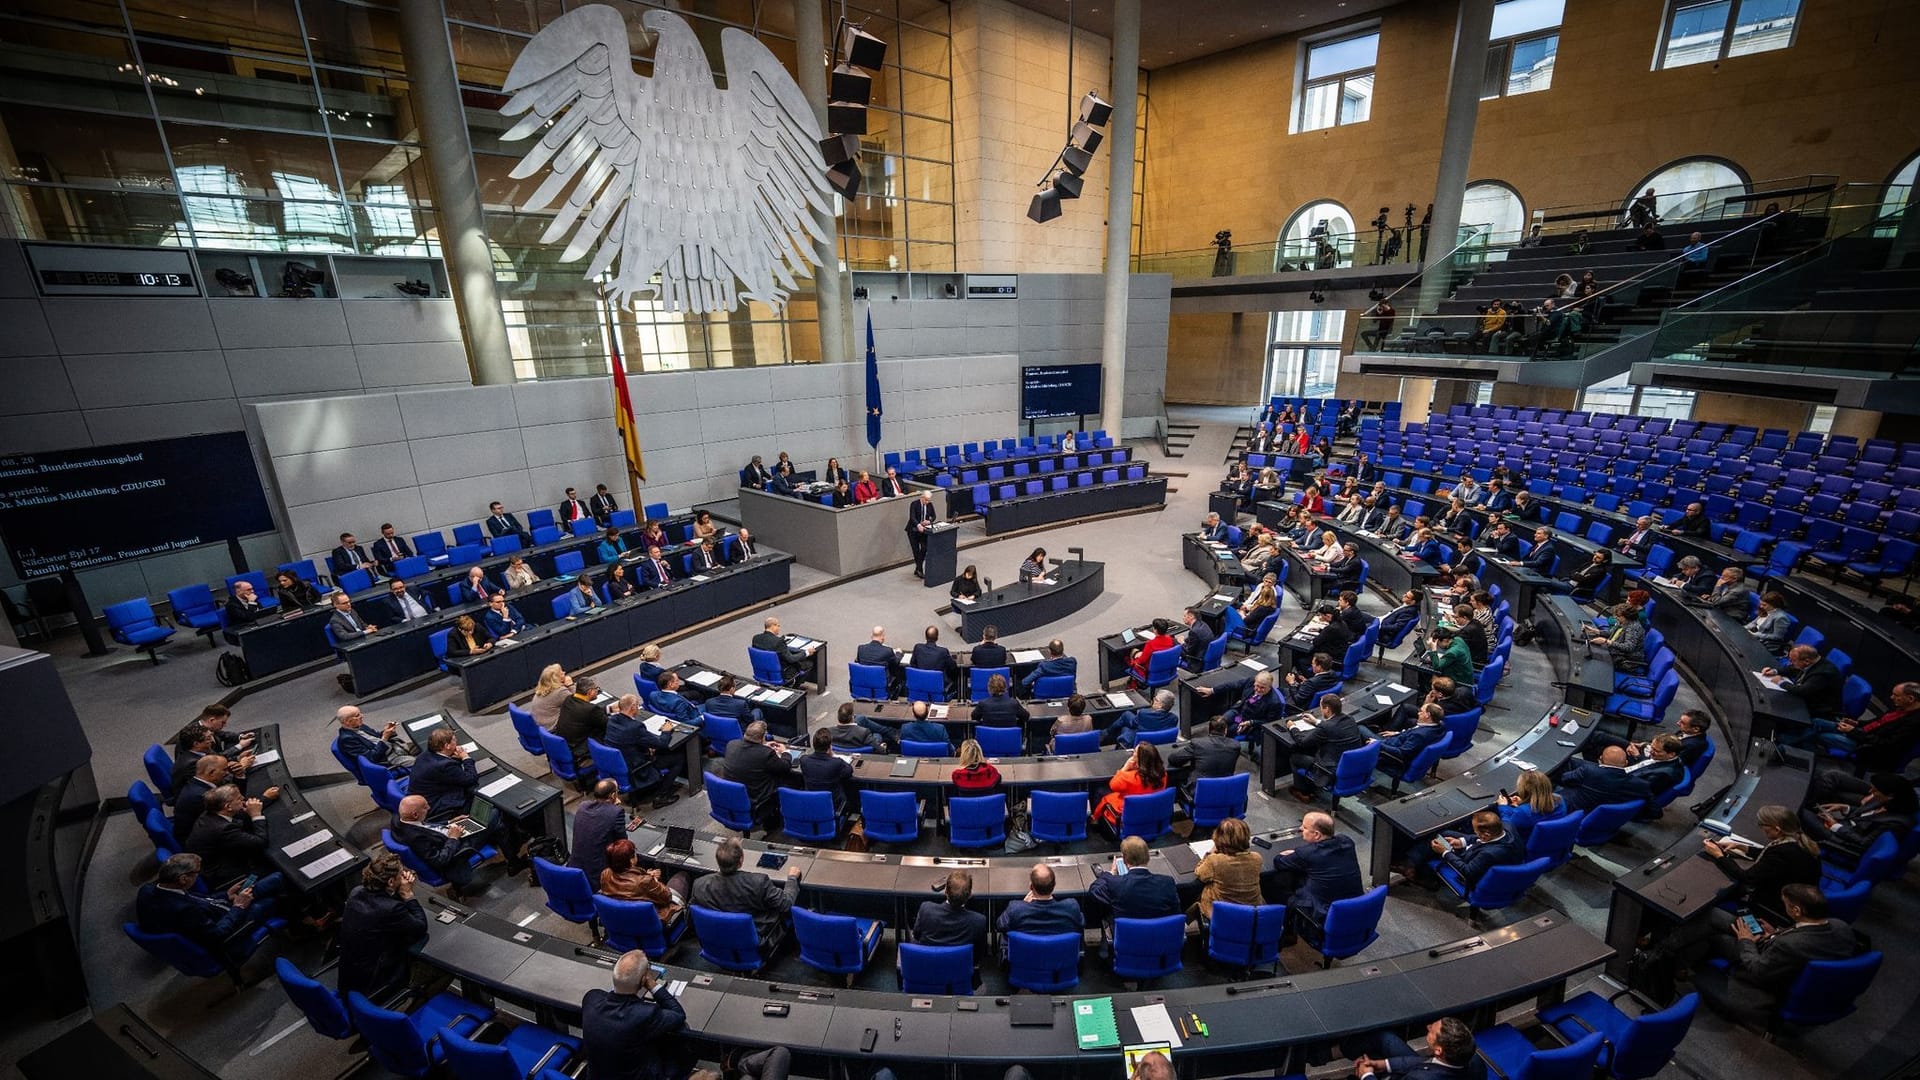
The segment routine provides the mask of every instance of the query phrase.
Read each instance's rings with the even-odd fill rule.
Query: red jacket
[[[852,496],[856,504],[862,504],[879,498],[877,486],[870,480],[863,480],[855,484],[852,489]]]
[[[1136,678],[1142,681],[1146,680],[1151,654],[1165,649],[1177,647],[1178,642],[1169,634],[1156,634],[1142,645],[1137,651],[1130,664],[1130,668]]]
[[[1129,796],[1152,794],[1166,787],[1164,779],[1157,785],[1151,785],[1139,774],[1134,760],[1130,758],[1109,782],[1110,792],[1101,799],[1093,814],[1095,820],[1104,822],[1111,826],[1117,826],[1121,818],[1124,799]]]

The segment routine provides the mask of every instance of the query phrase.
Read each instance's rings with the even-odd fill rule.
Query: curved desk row
[[[497,809],[513,837],[551,836],[567,843],[562,791],[544,778],[536,778],[518,770],[471,738],[448,712],[438,711],[401,722],[398,727],[425,752],[429,735],[437,728],[447,728],[468,754],[479,778],[478,797],[486,799]],[[691,746],[690,775],[698,781],[698,740],[688,731],[677,731],[669,751]],[[510,861],[517,863],[518,843],[500,843]]]
[[[980,642],[986,626],[995,626],[1003,637],[1027,632],[1060,620],[1080,610],[1098,598],[1104,592],[1104,562],[1077,560],[1061,562],[1048,570],[1054,584],[1016,583],[985,593],[974,604],[958,606],[961,617],[960,635],[969,642]]]
[[[1129,676],[1132,655],[1143,641],[1152,635],[1152,626],[1150,622],[1102,636],[1097,641],[1099,686],[1105,687]],[[1238,585],[1214,586],[1199,602],[1189,605],[1199,621],[1205,621],[1216,636],[1224,630],[1226,608],[1239,604],[1245,595],[1245,589]],[[1187,631],[1177,614],[1168,618],[1175,624],[1172,636],[1182,639]]]
[[[1680,590],[1649,582],[1646,586],[1655,596],[1651,626],[1660,631],[1678,661],[1693,673],[1707,702],[1721,712],[1729,747],[1734,751],[1736,764],[1745,766],[1744,753],[1751,739],[1770,738],[1782,724],[1790,731],[1801,730],[1810,720],[1804,701],[1762,682],[1755,672],[1777,665],[1777,659],[1755,638],[1744,630],[1744,622],[1711,608],[1684,603]]]
[[[1125,711],[1145,708],[1148,703],[1145,694],[1130,690],[1094,691],[1087,695],[1087,715],[1092,719],[1095,730],[1102,730]],[[1045,745],[1054,721],[1069,715],[1068,699],[1034,699],[1023,703],[1029,715],[1023,734],[1024,741],[1033,745]],[[950,741],[957,742],[972,735],[977,723],[974,717],[975,702],[958,701],[930,706],[927,720],[948,727]],[[857,716],[893,726],[903,725],[913,719],[913,702],[909,700],[884,700],[856,699]]]
[[[1047,481],[1053,476],[1129,465],[1133,463],[1132,447],[1114,447],[1107,450],[1046,454],[1016,458],[987,459],[939,468],[921,468],[903,477],[921,488],[942,490],[937,478],[944,474],[953,477],[946,487],[945,516],[950,520],[978,512],[973,491],[976,484],[998,485],[1004,483],[1023,483],[1036,479]],[[1023,462],[1028,468],[1024,474],[1016,472],[1016,467]],[[1041,462],[1047,463],[1047,469],[1042,471]],[[966,478],[969,473],[975,474],[972,480]]]
[[[790,586],[792,555],[762,547],[760,554],[717,572],[704,581],[682,580],[665,589],[647,591],[572,619],[553,621],[514,636],[517,644],[499,645],[480,655],[447,659],[448,668],[462,680],[467,710],[473,712],[531,689],[545,665],[556,663],[572,672],[651,640],[787,593]]]
[[[1164,476],[1147,476],[1136,480],[1118,480],[989,502],[984,508],[975,507],[983,514],[988,536],[1049,524],[1126,510],[1165,506],[1168,479]]]
[[[1194,573],[1214,589],[1230,589],[1245,585],[1251,575],[1239,558],[1227,546],[1208,543],[1193,533],[1182,533],[1183,562],[1186,569]],[[1230,520],[1223,515],[1223,520]]]
[[[267,823],[268,856],[289,887],[302,892],[345,891],[357,882],[357,873],[367,860],[364,854],[346,842],[345,834],[331,825],[303,795],[283,755],[278,724],[264,724],[251,729],[256,734],[254,766],[247,772],[242,787],[248,797],[258,797],[268,788],[279,787],[279,795],[262,806]]]
[[[1486,1021],[1494,1009],[1533,999],[1544,1005],[1559,1001],[1568,979],[1607,960],[1607,946],[1556,913],[1398,956],[1241,985],[1219,985],[1111,995],[1122,1044],[1141,1041],[1131,1009],[1164,1003],[1173,1014],[1198,1013],[1210,1035],[1188,1040],[1175,1059],[1199,1061],[1187,1074],[1274,1071],[1282,1049],[1303,1049],[1371,1030],[1398,1028],[1448,1014]],[[935,1067],[946,1076],[1014,1063],[1088,1064],[1107,1076],[1120,1066],[1120,1050],[1079,1051],[1069,997],[1054,996],[1056,1019],[1051,1027],[1011,1026],[1009,998],[929,997],[841,988],[788,986],[746,977],[669,967],[667,981],[686,1012],[688,1036],[714,1053],[736,1046],[788,1045],[800,1071],[822,1075],[835,1059]],[[467,992],[488,992],[533,1008],[543,1017],[576,1021],[585,992],[609,986],[615,954],[532,931],[435,896],[429,896],[430,934],[422,958],[460,979]],[[862,1038],[869,1029],[881,1034],[872,1052],[862,1052]],[[786,1006],[786,1015],[767,1015],[771,1002]]]

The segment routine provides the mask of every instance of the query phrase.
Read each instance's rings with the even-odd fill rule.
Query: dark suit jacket
[[[656,735],[647,728],[643,718],[637,716],[630,718],[621,712],[608,714],[605,732],[598,740],[621,751],[628,767],[630,780],[635,774],[643,773],[648,766],[655,763],[655,755],[670,749],[670,739],[663,735]],[[723,700],[740,700],[732,697]],[[597,882],[597,873],[592,879]]]
[[[497,637],[531,626],[515,606],[510,603],[506,605],[507,615],[503,617],[493,612],[490,608],[481,614],[481,622],[492,636]]]
[[[1203,620],[1197,618],[1188,629],[1181,646],[1182,664],[1190,670],[1198,671],[1203,664],[1206,652],[1216,636],[1211,626]]]
[[[909,659],[908,666],[916,669],[939,671],[950,677],[957,673],[957,666],[949,649],[938,644],[922,641],[914,646]]]
[[[564,527],[570,527],[571,522],[583,517],[592,517],[586,503],[576,499],[562,502],[556,509],[555,516],[557,521]]]
[[[1022,690],[1030,694],[1039,678],[1060,675],[1077,675],[1077,658],[1069,656],[1051,657],[1042,660],[1036,667],[1021,683]]]
[[[1180,913],[1183,909],[1173,877],[1155,873],[1144,867],[1129,867],[1125,874],[1117,874],[1097,868],[1089,891],[1092,897],[1107,905],[1115,918],[1157,918]]]
[[[1683,761],[1677,757],[1669,761],[1654,761],[1634,770],[1634,775],[1642,778],[1647,782],[1651,794],[1657,795],[1677,785],[1686,777],[1686,767]]]
[[[763,873],[740,869],[731,873],[720,872],[701,876],[690,886],[690,904],[724,912],[749,914],[753,917],[763,944],[776,935],[782,920],[800,893],[797,878],[783,876],[779,885]]]
[[[478,785],[478,774],[471,760],[460,760],[441,754],[428,752],[417,758],[410,770],[409,793],[428,799],[430,819],[438,819],[468,812]],[[566,712],[563,705],[562,723]]]
[[[205,795],[215,787],[196,777],[190,777],[175,795],[175,810],[172,822],[175,837],[183,841],[192,834],[194,825],[206,809]]]
[[[357,568],[353,558],[357,556],[359,565],[371,570],[375,568],[374,560],[369,556],[363,545],[355,545],[350,551],[345,545],[336,547],[330,554],[328,561],[335,577]]]
[[[701,708],[677,691],[659,690],[650,695],[647,705],[654,712],[684,723],[697,726],[701,723]]]
[[[1647,780],[1637,774],[1591,762],[1576,761],[1563,771],[1558,784],[1570,810],[1588,811],[1598,806],[1649,798],[1652,790]]]
[[[607,525],[612,513],[618,509],[617,502],[611,494],[596,493],[588,498],[589,512],[597,523],[603,527]]]
[[[778,657],[784,673],[789,680],[809,663],[809,657],[804,650],[790,647],[783,637],[763,630],[752,637],[751,644],[753,648],[775,653]]]
[[[368,635],[367,623],[351,610],[345,612],[336,610],[328,617],[328,625],[332,630],[336,641],[345,643]]]
[[[337,741],[342,751],[351,757],[363,757],[376,763],[386,763],[396,750],[394,744],[380,738],[363,726],[356,728],[337,728]]]
[[[594,1080],[681,1080],[688,1072],[680,1062],[682,1049],[678,1035],[686,1026],[686,1013],[662,981],[647,996],[619,994],[600,989],[589,990],[582,1003],[584,1055]]]
[[[372,546],[373,555],[383,572],[391,573],[394,562],[401,558],[412,557],[414,553],[406,539],[397,535],[390,540],[384,537],[375,540]]]
[[[1525,844],[1516,832],[1507,829],[1498,840],[1482,842],[1476,837],[1468,838],[1466,846],[1458,852],[1449,851],[1441,856],[1441,861],[1459,874],[1465,884],[1470,888],[1489,870],[1496,866],[1517,864],[1526,861]]]
[[[242,626],[257,620],[266,614],[267,610],[256,600],[252,605],[244,604],[237,598],[230,598],[224,608],[227,624],[231,626]]]
[[[577,766],[590,763],[590,753],[586,744],[589,738],[602,741],[606,733],[608,721],[604,707],[570,694],[562,704],[552,733],[566,740],[573,752]]]
[[[987,668],[1010,667],[1009,651],[997,642],[975,645],[970,652],[970,667]]]
[[[508,513],[497,516],[491,516],[486,519],[486,526],[490,535],[496,537],[511,535],[517,535],[524,538],[531,536],[518,520],[516,515]]]
[[[922,901],[912,925],[913,943],[931,946],[973,945],[976,966],[984,957],[987,945],[988,921],[984,914],[964,908],[957,908],[943,900]]]
[[[723,759],[726,778],[746,786],[751,801],[756,807],[774,799],[782,778],[790,776],[794,770],[791,760],[763,744],[750,743],[743,738],[734,740],[728,744]]]
[[[1317,926],[1323,925],[1330,903],[1360,896],[1364,891],[1353,840],[1350,836],[1342,834],[1317,843],[1303,842],[1274,856],[1274,868],[1300,876],[1300,883],[1288,901],[1289,910]]]
[[[343,995],[355,991],[371,995],[405,982],[410,970],[411,950],[428,938],[428,919],[418,900],[405,900],[359,886],[346,899],[341,924],[338,992]]]
[[[455,627],[449,631],[447,642],[447,657],[458,657],[472,655],[480,650],[478,647],[492,641],[494,636],[487,628],[484,620],[476,621],[473,636],[475,648],[470,650],[466,643],[466,639]]]
[[[243,808],[230,819],[216,813],[205,813],[195,822],[193,835],[184,839],[184,849],[202,858],[201,875],[210,887],[222,888],[251,873],[269,873],[271,868],[267,861],[267,823],[265,819],[252,820]]]
[[[657,588],[669,584],[673,581],[672,561],[663,555],[660,560],[644,559],[638,564],[643,581],[650,588]]]
[[[1347,650],[1355,640],[1352,632],[1336,617],[1315,635],[1307,653],[1325,653],[1331,657],[1337,665],[1343,662]]]
[[[1438,742],[1446,736],[1446,727],[1440,724],[1426,725],[1416,725],[1399,733],[1381,740],[1381,752],[1383,759],[1390,757],[1404,765],[1410,763],[1421,751]]]
[[[169,799],[174,799],[193,777],[198,762],[205,754],[188,751],[182,751],[174,759],[170,776],[170,790],[166,793]]]
[[[407,621],[405,613],[397,599],[390,594],[379,599],[379,609],[384,619],[383,625],[396,625]],[[429,614],[435,610],[435,606],[429,594],[423,590],[417,594],[410,589],[407,594]]]
[[[855,662],[866,665],[883,667],[890,675],[897,673],[900,665],[893,649],[883,643],[870,640],[863,643],[856,649]]]
[[[1839,715],[1843,680],[1836,665],[1823,657],[1808,668],[1794,675],[1791,683],[1785,688],[1785,692],[1804,701],[1810,715],[1817,718],[1831,718]]]
[[[1322,691],[1338,687],[1343,681],[1340,670],[1330,670],[1312,674],[1297,684],[1289,687],[1284,692],[1289,706],[1297,711],[1309,708],[1315,696]]]
[[[1542,575],[1551,575],[1553,561],[1558,554],[1555,542],[1551,538],[1535,547],[1522,564],[1526,567]]]
[[[238,930],[247,920],[247,910],[234,907],[223,898],[203,897],[190,893],[162,888],[151,882],[141,886],[136,897],[136,924],[147,933],[176,933],[216,955],[221,955],[224,940]]]
[[[583,870],[597,892],[601,872],[606,866],[606,847],[626,835],[627,813],[618,802],[604,802],[597,799],[586,799],[575,812],[571,852],[567,865]]]
[[[491,596],[503,591],[500,586],[483,577],[480,587],[476,589],[465,580],[461,581],[457,588],[457,592],[461,603],[486,603]]]
[[[452,838],[434,829],[402,821],[395,815],[389,827],[390,834],[436,872],[444,876],[457,860],[467,858],[474,850],[465,838]]]
[[[977,725],[995,727],[1023,727],[1030,715],[1026,707],[1009,694],[990,695],[976,703],[973,714]]]
[[[1182,784],[1189,784],[1195,779],[1231,776],[1237,771],[1241,745],[1230,737],[1201,734],[1174,749],[1167,759],[1168,772],[1179,776]]]
[[[1510,531],[1503,536],[1497,537],[1490,535],[1483,538],[1477,546],[1487,547],[1496,557],[1511,559],[1517,557],[1519,552],[1519,538]]]
[[[1819,885],[1822,870],[1819,857],[1790,840],[1767,845],[1749,865],[1729,856],[1715,859],[1715,863],[1727,877],[1739,886],[1746,900],[1777,916],[1785,910],[1780,895],[1781,887],[1794,883]]]
[[[910,506],[909,517],[905,530],[914,537],[922,536],[920,526],[924,523],[930,525],[939,519],[936,504],[915,499]]]
[[[1313,753],[1315,764],[1330,773],[1336,770],[1341,754],[1365,745],[1371,736],[1350,716],[1343,714],[1318,723],[1312,730],[1295,735],[1295,753]]]
[[[1042,902],[1032,902],[1022,899],[1011,902],[1004,910],[998,921],[998,929],[1004,933],[1015,931],[1036,934],[1046,934],[1084,931],[1084,913],[1074,899],[1057,896]]]
[[[1820,923],[1790,927],[1763,940],[1743,940],[1738,942],[1738,959],[1733,967],[1728,993],[1729,1003],[1739,1010],[1754,1013],[1768,1012],[1783,999],[1807,964],[1813,961],[1851,958],[1861,951],[1861,940],[1852,928],[1838,919],[1829,919]]]
[[[761,711],[753,706],[746,699],[734,694],[718,694],[705,700],[699,707],[702,712],[718,717],[725,717],[739,720],[743,726],[751,721],[763,719]]]

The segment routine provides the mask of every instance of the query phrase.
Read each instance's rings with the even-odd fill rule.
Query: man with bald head
[[[1766,667],[1761,674],[1770,677],[1780,677],[1787,680],[1784,692],[1805,702],[1809,716],[1818,719],[1831,719],[1842,714],[1842,689],[1844,681],[1836,665],[1811,645],[1801,644],[1790,649],[1787,656],[1788,668],[1782,672]]]
[[[409,768],[415,759],[401,750],[400,734],[397,724],[391,721],[387,722],[379,735],[375,736],[364,727],[364,718],[359,706],[347,705],[336,710],[336,721],[338,726],[337,741],[340,750],[351,757],[363,757],[377,764]]]
[[[590,989],[582,1000],[582,1047],[593,1077],[648,1078],[686,1075],[683,1059],[689,1055],[680,1037],[687,1023],[684,1009],[653,970],[647,955],[638,949],[623,954],[613,967],[612,990]]]
[[[881,667],[887,673],[887,693],[891,696],[904,696],[904,685],[899,653],[886,643],[886,629],[882,626],[877,625],[872,628],[870,640],[857,647],[854,662],[864,665]]]
[[[755,822],[771,834],[778,819],[777,792],[789,778],[795,779],[793,763],[786,754],[777,751],[767,745],[767,725],[763,722],[753,722],[745,727],[742,737],[729,742],[723,756],[723,767],[727,778],[746,787],[753,810]]]
[[[1289,933],[1298,933],[1303,927],[1311,940],[1318,940],[1331,903],[1361,896],[1364,890],[1353,838],[1336,834],[1334,819],[1325,812],[1311,811],[1302,820],[1300,840],[1292,846],[1277,853],[1274,859],[1274,869],[1282,874],[1281,891],[1290,890],[1288,905]]]
[[[1608,746],[1601,754],[1598,762],[1575,761],[1563,770],[1557,783],[1569,810],[1588,811],[1598,806],[1647,799],[1653,791],[1646,777],[1628,771],[1629,757],[1625,748],[1618,746]]]
[[[474,848],[458,824],[441,825],[428,822],[429,802],[423,796],[410,794],[401,800],[390,829],[390,834],[437,875],[447,880],[448,898],[457,899],[472,892]]]
[[[1053,869],[1047,863],[1036,863],[1030,871],[1030,888],[1022,899],[1010,903],[999,918],[997,926],[1002,935],[1015,931],[1038,934],[1067,933],[1083,933],[1085,925],[1083,912],[1076,901],[1070,898],[1057,898],[1054,894],[1056,881]]]

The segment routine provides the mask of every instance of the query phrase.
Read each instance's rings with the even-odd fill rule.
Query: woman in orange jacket
[[[1159,751],[1153,743],[1141,742],[1135,748],[1132,756],[1115,774],[1109,783],[1110,792],[1102,798],[1092,814],[1093,822],[1117,833],[1122,814],[1124,798],[1131,796],[1154,794],[1167,786],[1167,773]]]

